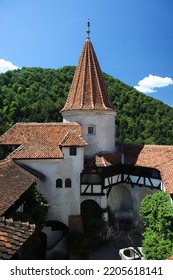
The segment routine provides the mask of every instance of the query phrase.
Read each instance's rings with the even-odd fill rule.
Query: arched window
[[[62,188],[62,179],[58,178],[56,181],[56,188]]]
[[[72,179],[68,178],[66,179],[65,180],[65,187],[67,188],[71,188],[71,180]]]

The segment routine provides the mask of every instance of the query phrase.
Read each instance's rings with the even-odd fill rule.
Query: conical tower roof
[[[72,110],[98,110],[115,111],[114,107],[109,97],[105,84],[104,80],[97,58],[91,42],[89,38],[87,38],[84,44],[74,76],[70,89],[65,106],[62,110],[62,112]]]

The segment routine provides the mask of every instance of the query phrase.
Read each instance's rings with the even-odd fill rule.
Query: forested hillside
[[[19,70],[9,71],[0,75],[0,134],[4,133],[12,125],[17,122],[53,122],[62,120],[60,112],[63,106],[75,71],[75,67],[67,66],[56,70],[54,69],[30,68],[23,68]],[[173,108],[166,105],[137,91],[133,88],[114,78],[104,73],[105,80],[113,103],[117,111],[116,122],[116,141],[127,143],[133,143],[162,144],[173,145]]]

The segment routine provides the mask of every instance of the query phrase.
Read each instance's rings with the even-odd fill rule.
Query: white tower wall
[[[95,111],[89,110],[88,111],[82,110],[74,111],[65,111],[62,113],[63,117],[63,122],[77,122],[82,125],[83,129],[83,137],[88,144],[85,148],[85,152],[84,154],[89,157],[95,155],[100,152],[104,151],[109,152],[114,152],[115,150],[115,112],[111,111],[99,111],[93,110]],[[93,134],[88,133],[88,126],[93,127]]]

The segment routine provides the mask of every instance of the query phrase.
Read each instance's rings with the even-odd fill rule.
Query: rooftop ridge
[[[30,224],[29,222],[15,221],[14,222],[13,218],[10,218],[8,219],[3,216],[4,217],[0,217],[0,222],[3,223],[4,223],[4,225],[12,226],[16,228],[20,228],[29,230],[34,231],[36,227],[35,224]]]
[[[68,131],[67,132],[64,136],[64,137],[60,143],[59,142],[60,147],[66,140],[68,136],[71,132],[71,131],[72,130]]]
[[[59,145],[61,146],[65,146],[66,141],[67,141],[70,136],[74,135],[74,139],[77,135],[77,139],[78,138],[80,142],[80,147],[81,145],[83,146],[87,145],[86,141],[83,139],[81,135],[79,135],[79,134],[76,130],[72,129],[67,132]]]
[[[69,122],[71,123],[65,122],[67,123],[59,122],[43,122],[45,123],[37,122],[26,122],[28,123],[24,122],[19,122],[15,123],[12,127],[14,128],[14,126],[21,125],[27,125],[25,126],[30,125],[46,125],[44,126],[51,125],[49,126],[53,125],[51,126],[56,125],[64,126],[68,125],[70,126],[74,125],[78,125],[79,127],[79,123],[75,122]],[[6,132],[3,134],[4,135]]]

